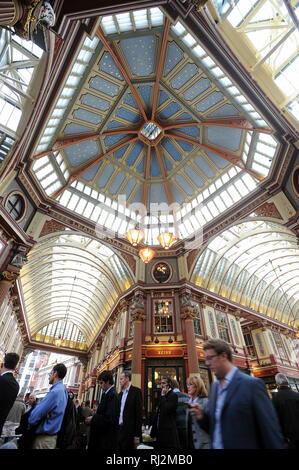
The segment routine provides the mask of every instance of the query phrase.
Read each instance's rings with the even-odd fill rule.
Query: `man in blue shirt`
[[[209,404],[205,412],[198,404],[192,405],[191,413],[198,419],[201,426],[211,434],[213,449],[274,449],[283,448],[283,441],[279,423],[265,386],[262,380],[242,373],[232,364],[232,353],[229,344],[220,339],[212,339],[204,343],[205,362],[218,379],[212,384],[209,397]]]
[[[63,383],[63,379],[66,375],[67,369],[64,364],[60,363],[53,368],[49,375],[49,382],[52,386],[47,394],[36,406],[32,411],[28,420],[29,425],[30,427],[38,425],[36,431],[35,430],[36,436],[32,448],[35,449],[56,449],[57,434],[61,427],[62,422],[68,398],[68,393],[66,388]]]

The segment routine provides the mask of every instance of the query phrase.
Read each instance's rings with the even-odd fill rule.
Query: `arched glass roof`
[[[297,0],[213,0],[223,23],[227,27],[237,35],[234,39],[238,48],[242,42],[254,50],[255,61],[250,63],[250,68],[253,73],[259,74],[262,69],[279,89],[281,98],[277,104],[280,109],[289,111],[298,123],[299,119],[299,89],[298,84],[299,62],[299,37],[298,24],[299,4]]]
[[[253,220],[234,226],[212,240],[203,251],[196,262],[192,277],[194,283],[233,301],[294,327],[298,325],[299,315],[299,250],[296,236],[286,228],[275,223]]]
[[[27,317],[31,335],[36,340],[53,343],[54,339],[60,335],[65,340],[64,345],[81,349],[85,349],[89,346],[104,322],[118,297],[134,283],[133,277],[125,263],[109,248],[105,245],[88,237],[70,233],[63,233],[43,239],[32,249],[28,256],[28,261],[21,271],[21,281],[24,297]]]
[[[34,82],[34,75],[44,51],[30,41],[26,41],[9,31],[4,29],[0,28],[0,165],[8,154],[14,143],[19,136],[19,124],[23,125],[26,118],[24,111],[27,106],[27,115],[28,113],[28,103],[32,103],[34,99],[32,95],[32,86]]]

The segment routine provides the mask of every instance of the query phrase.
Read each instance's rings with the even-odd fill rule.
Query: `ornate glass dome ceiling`
[[[254,190],[269,174],[277,153],[277,143],[263,117],[197,40],[180,21],[172,24],[160,8],[152,8],[102,17],[96,36],[92,39],[84,37],[45,124],[33,156],[32,173],[46,195],[67,209],[121,236],[143,220],[146,244],[157,245],[157,235],[165,229],[174,233],[178,238],[185,239]]]

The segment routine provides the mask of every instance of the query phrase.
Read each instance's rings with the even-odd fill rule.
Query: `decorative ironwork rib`
[[[192,139],[187,137],[168,132],[168,133],[164,134],[168,137],[172,137],[178,140],[184,141],[191,144],[199,147],[214,153],[215,154],[228,161],[233,165],[237,166],[251,175],[261,181],[264,179],[264,176],[252,170],[246,168],[244,163],[241,157],[232,154],[228,152],[225,152],[211,146],[203,144]]]
[[[130,88],[142,115],[144,120],[147,121],[147,117],[138,94],[132,83],[124,65],[123,65],[115,46],[116,45],[112,42],[108,42],[105,37],[103,32],[100,27],[99,27],[97,31],[97,35],[100,39],[111,55],[121,72]]]
[[[161,171],[164,182],[164,184],[168,200],[168,201],[170,205],[174,203],[174,198],[169,183],[167,179],[165,167],[157,144],[155,147],[154,146],[156,152],[157,158]]]
[[[161,74],[165,60],[167,41],[168,34],[170,26],[170,20],[167,18],[166,20],[164,33],[163,35],[160,54],[158,65],[157,73],[154,92],[152,111],[152,115],[151,119],[154,120],[155,116],[156,109],[158,97],[159,83]]]
[[[85,172],[93,167],[107,156],[116,151],[127,145],[136,141],[139,138],[136,136],[121,143],[107,151],[106,153],[100,156],[97,156],[90,161],[78,167],[78,169],[70,175],[65,185],[57,191],[51,195],[51,198],[56,199],[60,196],[61,193],[65,190],[76,180]]]
[[[143,204],[146,208],[147,207],[147,203],[149,186],[149,181],[150,163],[150,156],[151,148],[149,145],[147,148],[146,162],[145,175],[145,181],[143,191]]]
[[[170,124],[164,127],[164,130],[168,130],[178,128],[198,126],[199,127],[206,126],[204,127],[215,126],[233,128],[251,131],[251,132],[255,132],[271,134],[273,130],[265,128],[254,128],[252,124],[246,119],[222,119],[218,120],[213,120],[198,122],[194,122],[178,124],[179,123]]]
[[[51,150],[48,150],[35,155],[34,155],[33,159],[38,159],[55,151],[58,151],[73,145],[86,141],[91,140],[95,140],[96,138],[110,136],[110,135],[127,134],[137,134],[140,129],[130,129],[132,130],[124,129],[117,129],[119,130],[107,131],[97,134],[93,133],[88,135],[81,136],[83,135],[73,135],[69,137],[57,139],[53,145]]]

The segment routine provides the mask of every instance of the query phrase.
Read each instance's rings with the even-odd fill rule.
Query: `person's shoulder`
[[[139,387],[132,385],[130,386],[130,390],[131,390],[137,393],[141,393],[141,389]]]

